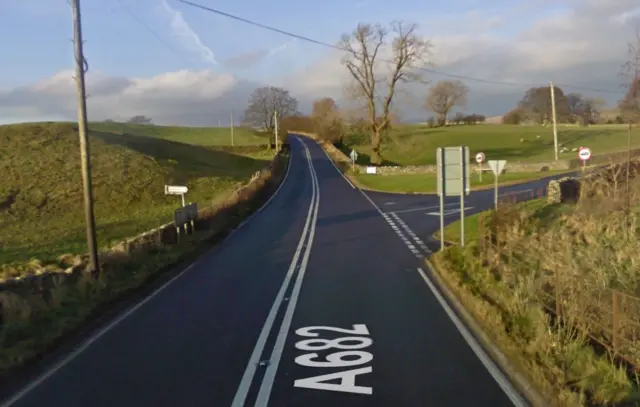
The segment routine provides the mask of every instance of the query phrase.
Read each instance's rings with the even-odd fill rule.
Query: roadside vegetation
[[[640,205],[640,180],[632,178],[630,192],[631,210],[627,211],[627,190],[611,180],[611,173],[605,177],[594,177],[581,186],[581,199],[576,203],[549,203],[541,199],[519,204],[504,204],[498,211],[475,215],[468,218],[465,225],[468,245],[464,248],[455,245],[459,240],[459,221],[445,227],[445,238],[455,244],[432,256],[432,261],[440,275],[497,344],[543,394],[551,396],[556,406],[640,406],[637,374],[640,370],[640,276],[637,265],[640,261],[640,241],[638,216]],[[613,174],[624,180],[624,175],[617,169]]]
[[[171,141],[167,131],[164,137],[159,139],[137,135],[95,131],[91,133],[91,151],[97,231],[100,247],[109,246],[120,240],[172,221],[173,212],[180,204],[180,197],[164,195],[164,184],[188,185],[187,201],[196,202],[202,207],[209,206],[227,197],[255,173],[265,167],[273,156],[273,152],[265,153],[263,149],[252,152],[257,158],[199,146]],[[82,253],[86,252],[81,178],[77,134],[72,124],[42,124],[0,126],[0,174],[0,260],[0,264],[29,261],[32,257],[47,263],[63,253]],[[12,272],[0,279],[15,277]]]
[[[166,280],[225,236],[267,200],[283,179],[288,163],[287,144],[278,154],[261,146],[240,147],[240,154],[235,154],[224,146],[203,146],[172,141],[170,135],[156,136],[93,130],[90,134],[96,220],[100,248],[100,274],[89,273],[84,236],[84,221],[77,132],[72,123],[36,123],[32,124],[0,126],[0,171],[3,175],[0,179],[0,382],[90,328],[98,318],[112,316],[126,300],[133,300],[148,293],[154,282]],[[164,195],[164,184],[188,185],[187,201],[199,203],[199,215],[192,232],[177,239],[172,213],[180,204],[180,197]]]

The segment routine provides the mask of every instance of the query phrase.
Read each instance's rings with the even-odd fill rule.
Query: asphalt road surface
[[[438,246],[429,236],[439,228],[437,197],[365,193],[352,186],[336,169],[319,145],[305,138],[292,137],[292,159],[284,183],[267,205],[227,239],[141,303],[114,319],[70,352],[37,371],[20,387],[3,389],[4,400],[0,406],[126,407],[131,406],[307,406],[444,406],[522,406],[526,405],[442,300],[422,269],[422,257]],[[476,192],[467,197],[470,214],[493,205],[493,190]],[[544,187],[544,182],[502,189],[503,193]],[[454,212],[447,215],[447,222],[457,220]],[[458,201],[447,199],[446,204],[454,208]]]

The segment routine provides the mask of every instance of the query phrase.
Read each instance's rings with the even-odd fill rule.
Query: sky
[[[254,0],[193,0],[198,4],[333,45],[362,22],[388,24],[395,20],[419,24],[419,34],[431,43],[428,68],[439,73],[425,72],[424,79],[431,83],[461,75],[470,89],[469,101],[464,111],[499,116],[518,102],[528,88],[553,82],[565,90],[602,98],[612,106],[622,95],[625,78],[620,76],[621,66],[627,59],[627,45],[634,37],[634,18],[640,18],[640,6],[637,0],[451,0],[444,2],[417,0],[328,0],[321,3],[284,0],[269,2]],[[87,60],[88,112],[90,120],[122,120],[143,113],[159,124],[202,125],[228,124],[231,110],[240,116],[252,91],[259,86],[271,85],[287,88],[306,112],[314,98],[329,96],[343,101],[350,74],[341,63],[343,52],[262,29],[173,0],[81,0],[85,56]],[[68,0],[25,0],[0,3],[0,47],[4,52],[0,67],[0,123],[42,120],[74,120],[77,116],[74,70],[72,13]],[[430,116],[422,107],[427,89],[422,85],[411,85],[397,100],[397,110],[405,120]],[[482,79],[510,83],[506,84],[485,83]]]

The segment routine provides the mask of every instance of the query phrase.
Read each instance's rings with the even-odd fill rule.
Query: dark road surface
[[[527,405],[438,296],[422,269],[422,258],[438,246],[429,236],[439,228],[438,201],[436,196],[408,196],[363,192],[353,187],[335,168],[319,145],[305,138],[291,137],[292,159],[285,181],[271,201],[249,222],[142,303],[115,319],[69,354],[39,372],[18,392],[5,390],[4,406],[122,406],[262,406],[365,406],[494,407]],[[470,213],[489,208],[493,203],[493,190],[475,192],[466,198]],[[546,181],[501,189],[502,193],[545,187]],[[458,220],[459,213],[448,215],[447,222]],[[458,209],[457,198],[445,202]]]

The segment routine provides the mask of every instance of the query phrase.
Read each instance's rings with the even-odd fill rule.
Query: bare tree
[[[380,25],[364,24],[360,23],[352,33],[343,35],[341,42],[341,48],[348,52],[343,61],[354,81],[351,96],[365,103],[367,115],[366,120],[368,129],[371,133],[372,163],[379,164],[383,162],[380,150],[380,145],[382,133],[389,128],[391,121],[391,108],[398,84],[421,81],[422,77],[418,71],[427,61],[431,46],[430,42],[420,37],[417,33],[417,25],[394,22],[389,30]],[[381,52],[391,52],[391,58],[385,60],[392,66],[387,75],[379,74],[379,60]],[[378,88],[378,84],[382,87],[382,91]]]
[[[552,112],[550,87],[545,86],[543,87],[530,88],[525,94],[519,105],[527,118],[539,124],[543,124],[551,120]],[[554,95],[556,107],[556,115],[558,122],[565,122],[569,120],[571,116],[569,104],[565,95],[561,88],[554,86]]]
[[[428,110],[438,114],[439,125],[445,125],[447,120],[448,113],[455,107],[462,107],[466,106],[468,91],[469,93],[469,89],[462,81],[453,81],[445,80],[437,83],[429,89],[425,105]]]
[[[147,117],[143,115],[138,115],[134,116],[128,120],[128,123],[135,124],[150,124],[152,123],[152,119]]]
[[[248,107],[246,108],[243,121],[247,124],[262,127],[264,131],[272,131],[274,128],[274,112],[278,112],[279,117],[283,118],[297,114],[298,106],[298,101],[289,94],[289,91],[282,88],[270,86],[258,88],[251,94]]]
[[[572,120],[579,121],[585,126],[596,123],[600,116],[601,108],[606,104],[601,98],[584,97],[582,94],[572,93],[565,96],[570,115]]]

